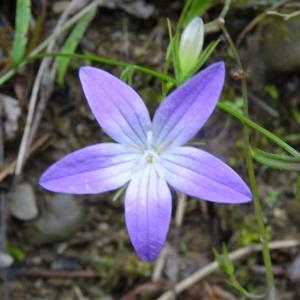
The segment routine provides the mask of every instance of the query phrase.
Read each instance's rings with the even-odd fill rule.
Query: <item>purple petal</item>
[[[91,67],[81,67],[79,74],[84,92],[92,111],[103,130],[116,141],[123,144],[130,144],[145,145],[147,132],[151,129],[151,122],[148,111],[144,103],[136,92],[129,86],[117,78],[102,70]]]
[[[104,143],[87,147],[74,152],[66,156],[54,164],[45,171],[40,180],[40,185],[46,189],[55,192],[59,192],[77,194],[91,194],[104,192],[116,189],[125,184],[130,178],[132,174],[132,170],[136,164],[136,160],[141,156],[134,152],[127,147],[119,144],[109,143]]]
[[[224,81],[225,73],[224,62],[218,62],[205,69],[196,75],[182,86],[178,88],[167,97],[157,110],[154,116],[153,125],[154,137],[157,145],[162,147],[174,145],[176,146],[184,144],[194,136],[204,124],[210,116],[214,109],[221,93]]]
[[[160,177],[158,175],[155,169],[150,165],[146,165],[144,169],[135,174],[128,187],[125,197],[125,213],[127,228],[132,243],[137,253],[141,259],[148,261],[154,260],[160,252],[166,238],[169,226],[171,214],[171,193],[165,181]]]
[[[189,195],[197,197],[205,200],[222,203],[242,203],[251,201],[252,195],[247,185],[233,169],[217,158],[207,152],[191,147],[178,147],[162,155],[161,166],[161,171],[165,180],[175,188]]]

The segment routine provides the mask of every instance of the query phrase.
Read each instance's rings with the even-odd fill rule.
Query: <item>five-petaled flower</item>
[[[116,143],[102,143],[81,149],[66,156],[51,166],[41,177],[40,184],[49,191],[77,194],[94,194],[114,190],[128,183],[125,195],[125,215],[127,227],[132,244],[140,258],[150,261],[156,258],[164,244],[170,223],[172,200],[169,185],[186,194],[206,200],[221,203],[242,203],[250,201],[252,197],[250,190],[237,173],[219,159],[204,151],[193,147],[183,145],[195,135],[207,120],[215,108],[223,86],[225,74],[224,62],[218,62],[203,70],[173,92],[164,100],[155,113],[152,122],[144,102],[131,87],[105,71],[92,67],[82,67],[79,74],[84,92],[93,113],[102,128]]]

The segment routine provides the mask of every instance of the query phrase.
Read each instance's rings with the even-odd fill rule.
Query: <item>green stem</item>
[[[67,57],[80,59],[85,60],[89,60],[105,64],[112,65],[120,67],[130,67],[134,68],[134,70],[156,77],[163,81],[174,83],[177,81],[172,77],[168,75],[143,66],[133,64],[109,58],[88,53],[87,54],[69,53],[62,53],[60,52],[56,53],[52,52],[54,53],[44,53],[37,55],[28,57],[25,63],[46,57]]]
[[[168,83],[176,84],[176,79],[164,73],[159,72],[149,68],[121,61],[95,55],[91,54],[65,53],[45,53],[37,55],[28,57],[23,64],[46,57],[67,57],[95,61],[101,63],[123,67],[127,67],[131,66],[136,70],[155,77],[160,79]],[[223,102],[219,102],[217,107],[234,117],[241,121],[242,123],[259,132],[264,136],[275,143],[281,148],[295,157],[300,157],[300,153],[295,149],[274,134],[259,125],[258,124],[227,104]],[[9,77],[13,75],[12,70],[5,74]],[[171,89],[171,85],[167,87]]]
[[[274,278],[273,274],[272,267],[271,257],[268,244],[269,236],[264,223],[264,216],[262,208],[257,189],[253,160],[252,159],[250,149],[250,139],[249,128],[246,126],[244,126],[243,131],[243,135],[245,147],[246,162],[250,185],[252,190],[254,201],[254,208],[255,214],[258,224],[259,229],[263,255],[264,264],[266,269],[266,277],[268,288],[268,294],[270,300],[275,300],[275,289]],[[221,25],[224,34],[233,52],[234,57],[240,69],[243,70],[243,67],[237,50],[225,26]],[[242,89],[242,95],[244,102],[243,111],[245,116],[248,118],[248,98],[247,81],[245,76],[243,76],[241,81]]]
[[[101,63],[123,67],[127,67],[131,66],[136,70],[155,77],[160,79],[168,83],[176,84],[176,79],[164,73],[159,72],[149,68],[125,62],[91,54],[65,53],[44,53],[39,55],[28,58],[28,62],[39,59],[49,56],[55,56],[68,57],[86,60],[90,60]],[[235,109],[234,109],[229,105],[223,102],[218,102],[218,108],[222,110],[241,121],[242,123],[255,130],[259,132],[264,136],[275,143],[281,148],[295,157],[300,157],[300,153],[295,149],[271,132],[261,126]],[[168,87],[171,88],[171,86]]]
[[[219,20],[220,19],[222,18],[223,20],[226,16],[230,8],[231,2],[231,0],[226,0],[224,4],[223,8],[219,16]]]
[[[229,284],[234,288],[242,295],[247,299],[260,300],[265,299],[266,295],[264,294],[256,294],[249,292],[242,287],[239,283],[239,282],[233,274],[230,278]]]
[[[226,112],[232,116],[236,118],[249,127],[259,132],[264,136],[275,143],[276,144],[281,148],[295,157],[298,158],[300,157],[300,153],[295,149],[271,132],[259,125],[248,117],[238,111],[238,110],[234,109],[229,105],[223,102],[219,102],[217,105],[220,109]]]
[[[177,33],[174,37],[172,33],[172,28],[171,23],[169,19],[167,19],[167,23],[169,36],[171,51],[172,60],[173,62],[174,70],[176,81],[177,86],[178,86],[180,82],[181,72],[177,50],[179,47],[179,36]]]

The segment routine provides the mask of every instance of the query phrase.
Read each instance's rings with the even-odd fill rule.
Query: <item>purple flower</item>
[[[168,184],[178,190],[192,196],[219,203],[242,203],[251,201],[252,195],[244,181],[228,166],[219,159],[204,151],[190,146],[182,146],[194,136],[208,119],[215,107],[223,86],[225,73],[224,62],[218,62],[208,67],[171,93],[158,108],[152,120],[143,101],[131,87],[105,71],[91,67],[82,67],[79,74],[84,92],[92,111],[103,130],[118,143],[102,143],[84,148],[67,155],[48,169],[41,177],[40,184],[49,191],[77,194],[94,194],[114,190],[128,183],[125,198],[125,214],[127,227],[132,244],[140,258],[150,261],[157,257],[165,241],[171,217],[171,195]]]

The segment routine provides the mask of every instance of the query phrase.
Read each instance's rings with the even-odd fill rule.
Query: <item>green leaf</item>
[[[204,0],[198,1],[200,0],[194,0],[190,5],[188,10],[183,19],[183,26],[185,26],[194,18],[198,16],[202,16],[211,5],[211,0]]]
[[[219,39],[214,41],[213,41],[209,43],[209,44],[202,52],[199,58],[199,60],[197,66],[196,65],[197,70],[207,61],[218,45],[219,45],[220,41]]]
[[[13,44],[12,49],[12,59],[14,64],[17,65],[19,64],[24,56],[26,48],[26,46],[28,38],[28,33],[30,21],[31,11],[31,0],[17,0],[16,12],[15,25],[15,31]]]
[[[115,202],[120,199],[122,195],[123,195],[125,190],[126,190],[126,186],[122,187],[116,191],[112,199],[113,202]]]
[[[287,134],[284,138],[285,142],[291,143],[295,143],[296,144],[300,142],[300,133],[290,133],[292,134]]]
[[[264,87],[264,91],[271,97],[276,100],[277,99],[279,98],[279,93],[277,87],[274,85],[267,85]]]
[[[96,12],[96,8],[95,8],[81,18],[76,25],[68,37],[61,50],[63,52],[73,53],[77,47],[78,44],[81,38],[85,32],[87,28],[87,27],[94,17]],[[57,66],[58,64],[57,73],[57,81],[58,79],[59,84],[63,85],[65,77],[66,72],[71,59],[70,57],[60,57],[58,58],[57,59]]]
[[[230,277],[233,276],[234,272],[234,266],[231,260],[229,259],[227,247],[224,243],[222,246],[222,255],[218,253],[219,252],[215,249],[213,249],[213,252],[215,259],[217,262],[221,270]]]
[[[132,85],[132,78],[135,70],[135,66],[127,66],[123,71],[120,76],[120,79],[130,85]]]
[[[65,53],[59,52],[57,53],[43,53],[38,55],[32,56],[29,57],[26,61],[26,63],[32,61],[46,57],[66,57],[83,60],[85,61],[87,60],[96,62],[104,64],[117,66],[120,67],[126,67],[130,66],[134,67],[135,70],[152,76],[160,79],[160,80],[176,84],[176,80],[172,77],[167,74],[165,74],[147,67],[126,62],[117,60],[102,56],[95,55],[91,53],[86,53],[82,54],[78,53]]]
[[[99,6],[100,2],[98,1],[92,1],[92,2],[82,9],[68,20],[64,23],[62,25],[58,30],[55,30],[44,39],[46,40],[43,41],[29,53],[27,57],[16,66],[8,70],[2,75],[0,77],[0,86],[1,86],[16,74],[16,73],[20,67],[26,65],[31,59],[37,55],[42,51],[55,39],[63,32],[65,31],[75,24],[78,20],[88,12],[95,8]]]
[[[202,67],[209,58],[216,48],[220,42],[220,40],[215,40],[217,41],[212,41],[202,52],[197,62],[193,68],[185,75],[183,79],[181,79],[181,83],[187,80],[188,79]]]
[[[6,247],[6,252],[13,256],[16,260],[21,261],[25,259],[25,255],[23,251],[19,248],[13,245],[9,244],[7,244]]]
[[[175,37],[173,37],[172,28],[172,27],[171,23],[169,19],[167,19],[167,23],[169,36],[170,42],[171,55],[174,68],[175,76],[177,83],[180,83],[180,75],[181,77],[180,70],[180,66],[178,53],[179,45],[179,38],[177,33],[175,33]]]
[[[192,5],[194,0],[185,0],[185,2],[182,10],[178,21],[176,27],[177,34],[179,34],[179,32],[184,26],[184,21]]]
[[[256,148],[252,148],[251,153],[254,159],[258,162],[264,165],[273,169],[292,171],[300,171],[300,158],[290,157],[292,156],[281,155],[270,153]]]
[[[256,123],[234,108],[230,103],[218,102],[217,106],[222,110],[228,113],[233,116],[239,120],[244,124],[260,133],[270,140],[272,141],[284,150],[293,156],[299,159],[300,157],[300,153],[295,149],[285,142],[280,138],[271,132]]]
[[[233,276],[235,271],[234,266],[231,260],[230,261],[228,250],[224,242],[222,245],[222,250],[225,264],[226,268],[226,272],[230,277]]]
[[[223,100],[222,103],[227,103],[225,104],[229,105],[237,111],[239,111],[242,115],[243,113],[244,101],[242,97],[236,97],[236,98],[230,101],[228,100]]]

